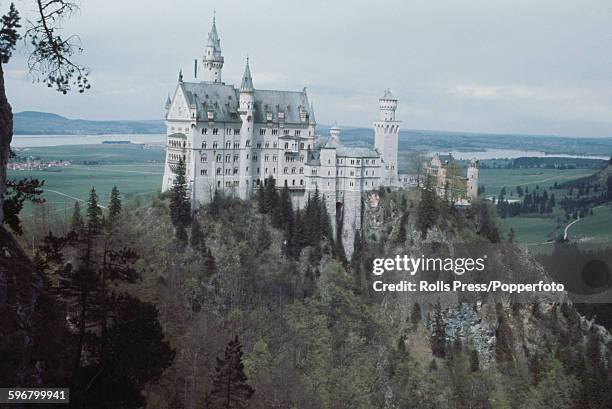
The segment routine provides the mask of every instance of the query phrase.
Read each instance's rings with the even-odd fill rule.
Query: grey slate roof
[[[216,18],[213,18],[213,22],[212,27],[210,32],[209,32],[207,45],[214,47],[215,52],[220,53],[221,53],[220,42],[216,27]]]
[[[212,110],[214,114],[214,120],[220,122],[241,122],[238,114],[239,90],[230,85],[217,83],[201,82],[197,83],[189,82],[178,83],[186,96],[188,105],[197,107],[198,119],[206,120],[208,111]],[[311,112],[307,94],[302,91],[289,91],[259,90],[255,89],[254,94],[254,122],[259,123],[267,123],[266,112],[272,112],[274,122],[278,122],[278,113],[283,112],[285,116],[284,124],[305,124],[300,119],[300,107],[305,110],[309,117]]]
[[[247,57],[247,60],[243,77],[240,89],[242,91],[253,91],[254,89],[252,78],[249,65],[249,61]]]
[[[259,90],[254,90],[255,108],[255,112],[254,116],[255,122],[266,123],[266,112],[272,112],[274,121],[278,121],[278,113],[283,112],[285,117],[283,121],[287,124],[298,124],[302,123],[300,119],[300,107],[305,110],[308,116],[310,115],[310,106],[306,92],[302,91],[289,91]]]
[[[377,158],[380,156],[377,151],[372,148],[366,147],[347,147],[343,146],[338,148],[336,152],[337,157],[345,157],[366,158]]]

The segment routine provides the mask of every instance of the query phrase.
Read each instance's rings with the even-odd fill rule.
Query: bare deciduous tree
[[[29,52],[27,62],[28,69],[35,81],[41,81],[49,87],[54,87],[58,91],[64,94],[75,88],[81,93],[90,88],[88,79],[89,69],[74,62],[73,58],[82,52],[79,37],[74,35],[62,36],[62,23],[69,17],[78,11],[78,3],[66,0],[34,0],[35,16],[26,22],[26,30],[23,36],[27,48]],[[10,154],[10,145],[13,134],[13,118],[12,109],[7,97],[4,82],[4,67],[10,60],[18,41],[21,36],[19,32],[21,28],[19,12],[12,2],[8,11],[1,19],[0,38],[0,224],[4,222],[4,198],[7,188],[6,173],[6,167]]]

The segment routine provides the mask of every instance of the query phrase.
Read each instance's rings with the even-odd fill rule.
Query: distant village
[[[17,171],[36,170],[43,170],[47,169],[54,168],[66,167],[72,165],[72,161],[65,161],[61,160],[57,161],[49,161],[36,157],[31,156],[25,157],[18,156],[11,159],[8,164],[8,169]]]

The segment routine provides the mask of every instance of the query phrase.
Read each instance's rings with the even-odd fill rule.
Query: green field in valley
[[[555,169],[533,168],[531,169],[481,169],[479,173],[479,183],[485,186],[485,196],[497,196],[502,188],[506,187],[508,191],[514,190],[520,184],[523,188],[527,186],[531,189],[537,186],[542,187],[551,187],[555,182],[560,183],[591,175],[596,171],[592,169]]]
[[[86,200],[92,187],[97,190],[102,206],[107,202],[112,186],[117,186],[126,200],[128,201],[160,191],[163,174],[164,151],[160,149],[144,149],[138,145],[75,145],[73,146],[59,146],[39,148],[32,148],[16,151],[19,156],[37,156],[47,160],[66,160],[75,161],[70,166],[48,170],[9,171],[7,177],[17,179],[32,177],[45,181],[43,196],[52,212],[62,213],[73,207],[75,200]],[[23,213],[23,217],[28,217],[33,211],[33,205],[27,205]],[[94,162],[98,164],[82,164]]]

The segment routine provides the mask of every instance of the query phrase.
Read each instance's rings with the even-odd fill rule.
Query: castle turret
[[[240,134],[241,138],[241,148],[246,148],[240,151],[241,159],[240,161],[241,165],[239,170],[240,180],[238,192],[241,198],[247,198],[252,188],[252,170],[249,165],[249,158],[252,157],[252,150],[254,131],[254,88],[249,63],[248,56],[239,92],[239,114],[242,122]]]
[[[203,68],[202,72],[204,81],[215,83],[222,83],[222,70],[224,62],[224,59],[221,53],[220,41],[216,27],[216,17],[213,17],[213,21],[211,30],[208,35],[208,38],[202,63]]]
[[[373,126],[375,134],[375,148],[381,155],[384,162],[383,173],[383,184],[390,186],[397,184],[398,180],[398,168],[397,164],[398,158],[398,139],[400,126],[401,122],[395,120],[395,113],[398,101],[388,88],[379,100],[379,121],[374,122]]]
[[[479,176],[478,161],[474,159],[469,165],[467,171],[467,184],[466,188],[467,194],[468,199],[471,201],[475,200],[478,196]]]

